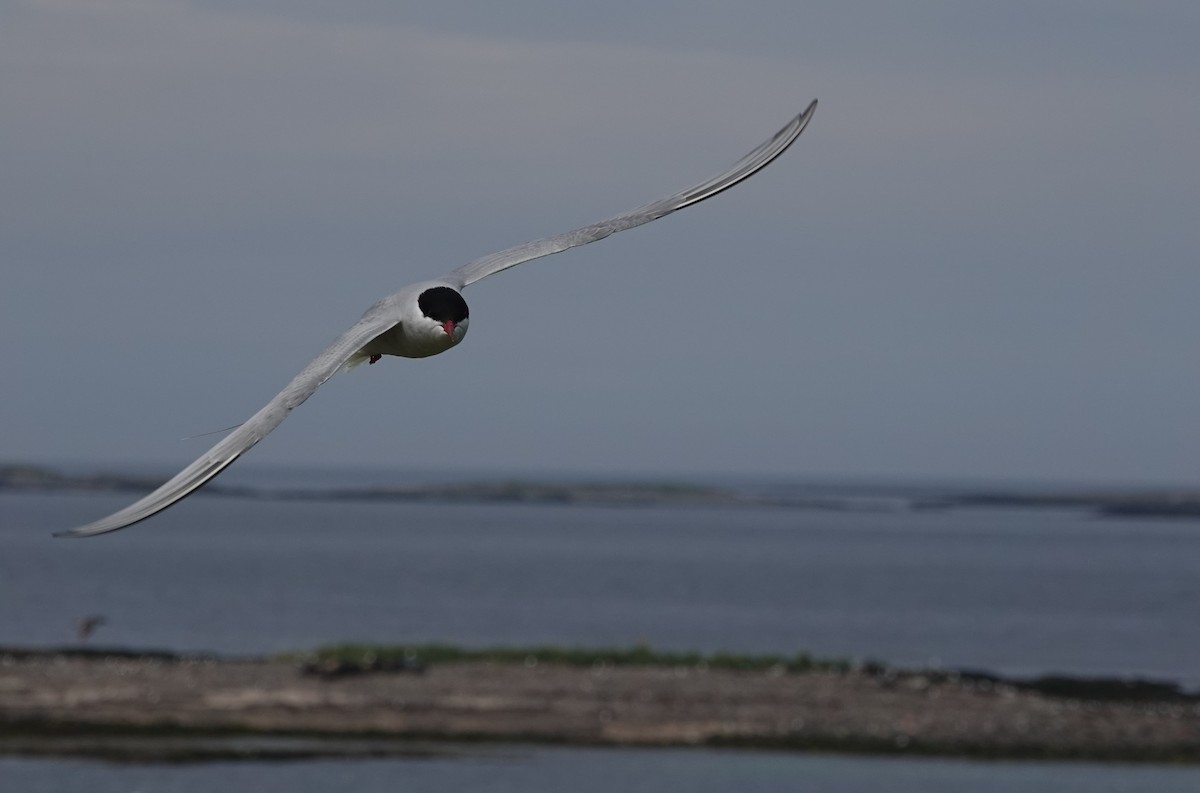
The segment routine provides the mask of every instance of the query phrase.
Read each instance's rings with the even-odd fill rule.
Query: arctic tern
[[[460,292],[476,281],[522,263],[596,241],[617,232],[639,226],[705,200],[750,177],[778,157],[797,139],[812,117],[818,102],[814,100],[785,126],[726,171],[688,189],[601,222],[490,254],[453,270],[439,278],[411,285],[374,304],[362,317],[315,358],[265,406],[174,477],[143,498],[105,518],[56,535],[74,537],[90,536],[118,530],[153,516],[199,489],[261,440],[338,371],[366,361],[373,364],[385,355],[418,358],[440,354],[461,342],[469,326],[469,309]]]

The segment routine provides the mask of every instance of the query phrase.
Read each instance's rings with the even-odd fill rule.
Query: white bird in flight
[[[617,232],[636,227],[705,200],[750,177],[778,157],[797,139],[812,117],[818,102],[814,100],[785,126],[727,170],[693,187],[598,223],[494,253],[453,270],[439,278],[411,285],[376,303],[310,363],[264,407],[174,477],[140,500],[102,519],[56,535],[72,537],[92,536],[121,529],[157,514],[200,488],[271,432],[298,406],[339,370],[366,361],[373,364],[384,355],[418,358],[440,354],[462,341],[469,324],[469,311],[460,291],[480,279],[522,263],[596,241]]]

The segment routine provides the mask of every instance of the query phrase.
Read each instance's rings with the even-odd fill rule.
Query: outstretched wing
[[[385,309],[382,303],[371,309],[353,326],[341,335],[311,362],[278,394],[259,411],[221,441],[171,479],[146,496],[127,507],[103,519],[56,535],[70,537],[91,536],[121,529],[150,517],[183,499],[214,477],[278,426],[294,408],[302,403],[345,364],[367,343],[397,323],[394,313]]]
[[[766,166],[785,151],[804,130],[817,106],[815,99],[809,106],[768,140],[756,148],[723,173],[678,193],[601,222],[551,237],[527,243],[483,257],[450,272],[444,279],[462,288],[488,276],[522,263],[602,239],[614,233],[641,225],[716,195],[749,177]]]
[[[137,502],[105,518],[57,535],[75,537],[88,536],[114,531],[144,520],[176,503],[205,484],[279,425],[295,407],[302,403],[370,341],[396,325],[398,318],[382,302],[366,312],[361,320],[335,340],[262,409],[173,478]],[[486,256],[449,273],[444,282],[460,288],[512,266],[588,243],[656,219],[716,195],[757,172],[783,153],[804,130],[817,106],[816,100],[774,135],[725,172],[684,191],[601,222],[549,238],[539,240]]]

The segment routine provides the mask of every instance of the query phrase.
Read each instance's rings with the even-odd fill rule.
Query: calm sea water
[[[0,494],[0,643],[54,645],[73,642],[76,619],[97,612],[109,620],[92,639],[96,644],[245,653],[304,648],[341,640],[628,645],[643,641],[660,648],[820,654],[875,659],[905,665],[936,663],[1020,674],[1059,672],[1162,677],[1200,685],[1200,634],[1194,626],[1200,603],[1200,523],[1099,519],[1075,511],[973,510],[921,513],[845,513],[763,509],[600,508],[544,506],[269,502],[217,497],[195,497],[146,523],[115,534],[83,540],[52,539],[49,534],[124,506],[125,496]]]
[[[90,540],[53,540],[49,534],[124,506],[122,496],[0,494],[0,644],[71,644],[77,618],[98,613],[108,617],[93,643],[243,653],[302,648],[343,640],[628,645],[643,640],[661,648],[812,653],[1033,674],[1055,671],[1160,677],[1200,684],[1200,635],[1193,628],[1200,595],[1200,524],[1092,518],[1081,512],[1009,510],[879,514],[770,510],[268,502],[212,497],[191,499],[148,524]],[[752,752],[505,749],[431,759],[120,767],[83,761],[0,758],[2,789],[45,791],[361,790],[627,791],[1038,791],[1199,790],[1200,769],[829,757]]]
[[[184,766],[123,766],[81,761],[0,759],[0,777],[6,789],[26,793],[209,793],[214,790],[265,793],[305,793],[327,791],[434,793],[536,793],[543,791],[582,793],[751,793],[785,791],[832,793],[1049,793],[1192,793],[1200,788],[1200,768],[1086,764],[1001,763],[692,750],[638,750],[528,749],[518,748],[469,752],[457,757],[403,760],[273,763],[219,763]]]

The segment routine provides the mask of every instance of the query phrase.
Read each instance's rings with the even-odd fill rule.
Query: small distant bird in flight
[[[77,639],[81,642],[86,641],[98,627],[107,623],[107,619],[102,615],[88,615],[77,621],[76,628]]]
[[[291,382],[264,407],[181,472],[142,499],[102,519],[55,536],[84,537],[118,530],[155,515],[200,488],[277,427],[289,413],[339,370],[366,361],[373,364],[385,355],[415,358],[434,356],[458,344],[466,334],[470,314],[461,290],[480,279],[522,263],[605,238],[614,233],[638,226],[705,200],[750,177],[778,157],[797,139],[812,117],[817,104],[815,100],[774,135],[723,173],[678,193],[601,222],[494,253],[453,270],[442,277],[409,286],[380,301],[366,311],[361,319],[309,363]]]

